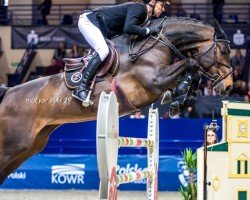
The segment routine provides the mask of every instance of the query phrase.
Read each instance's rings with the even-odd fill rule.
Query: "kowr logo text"
[[[58,165],[52,166],[52,170],[51,183],[54,184],[84,184],[84,177],[85,173],[84,168],[85,170],[85,164],[68,164],[64,165]]]

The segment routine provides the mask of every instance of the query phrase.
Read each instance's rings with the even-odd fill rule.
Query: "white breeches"
[[[81,15],[80,16],[78,23],[78,27],[80,31],[86,40],[93,49],[98,53],[100,58],[102,61],[107,57],[109,53],[109,49],[104,37],[99,29],[93,24],[91,22],[87,17],[87,14],[89,14],[89,13],[85,13]]]

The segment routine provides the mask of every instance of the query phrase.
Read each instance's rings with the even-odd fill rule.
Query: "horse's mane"
[[[153,20],[150,25],[154,25],[161,22],[164,20],[162,26],[166,28],[163,34],[168,37],[175,46],[179,48],[181,46],[193,43],[200,42],[213,39],[215,31],[214,27],[207,23],[202,21],[191,18],[185,17],[168,17],[164,19],[163,18]]]
[[[190,23],[194,25],[196,25],[203,26],[212,30],[214,30],[214,27],[209,24],[206,22],[198,20],[193,18],[185,17],[166,17],[164,21],[164,27],[166,24],[173,23],[186,24],[190,24]],[[155,24],[160,22],[164,19],[162,18],[158,18],[153,20],[152,19],[152,24]]]
[[[177,47],[179,48],[180,46],[187,45],[187,43],[199,42],[213,38],[214,34],[214,27],[207,23],[202,21],[191,18],[185,17],[167,17],[165,18],[160,18],[154,19],[149,22],[151,22],[149,26],[151,26],[155,25],[159,23],[164,19],[163,26],[164,27],[166,27],[166,36],[170,39],[172,39],[173,44]],[[129,43],[130,39],[130,35],[123,35],[113,38],[116,48],[118,48],[120,52],[127,52],[128,50]],[[192,26],[197,27],[188,32],[183,28],[185,25],[186,28]],[[202,36],[200,30],[203,30],[204,28],[203,34]]]

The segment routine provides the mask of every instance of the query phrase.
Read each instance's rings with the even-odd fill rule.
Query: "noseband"
[[[214,42],[209,49],[204,52],[200,54],[195,54],[194,57],[196,57],[195,60],[199,60],[201,57],[206,55],[210,50],[214,48],[214,60],[213,62],[208,68],[204,69],[201,67],[199,67],[202,74],[208,78],[212,81],[212,86],[214,86],[216,85],[230,75],[233,71],[233,69],[231,65],[228,65],[219,61],[217,55],[217,47],[219,42],[229,45],[230,43],[230,41],[222,39],[217,39],[215,36],[214,41]],[[223,66],[229,69],[229,71],[227,74],[223,75],[217,74],[213,74],[209,73],[209,70],[214,66],[218,69]],[[229,52],[225,54],[221,52],[222,55],[225,55],[230,54],[230,50]]]

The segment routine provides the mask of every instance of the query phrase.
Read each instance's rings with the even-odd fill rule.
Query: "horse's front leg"
[[[161,83],[160,87],[166,89],[169,85],[169,81],[170,82],[176,81],[177,77],[184,72],[188,71],[181,79],[177,84],[177,86],[173,89],[167,88],[168,89],[164,94],[162,99],[161,104],[166,104],[170,102],[175,98],[182,95],[187,94],[191,86],[194,74],[197,73],[198,69],[197,63],[194,59],[190,58],[187,58],[167,67],[168,68],[164,68],[164,70],[168,70],[168,76],[163,72],[161,72],[161,79],[158,79],[158,83]]]
[[[171,103],[169,111],[170,116],[174,116],[180,113],[181,113],[189,107],[195,106],[194,105],[196,101],[196,97],[198,92],[199,83],[200,79],[200,76],[198,72],[193,72],[192,77],[192,79],[190,87],[188,88],[188,92],[186,93],[183,101],[182,102],[176,101],[172,103]]]

